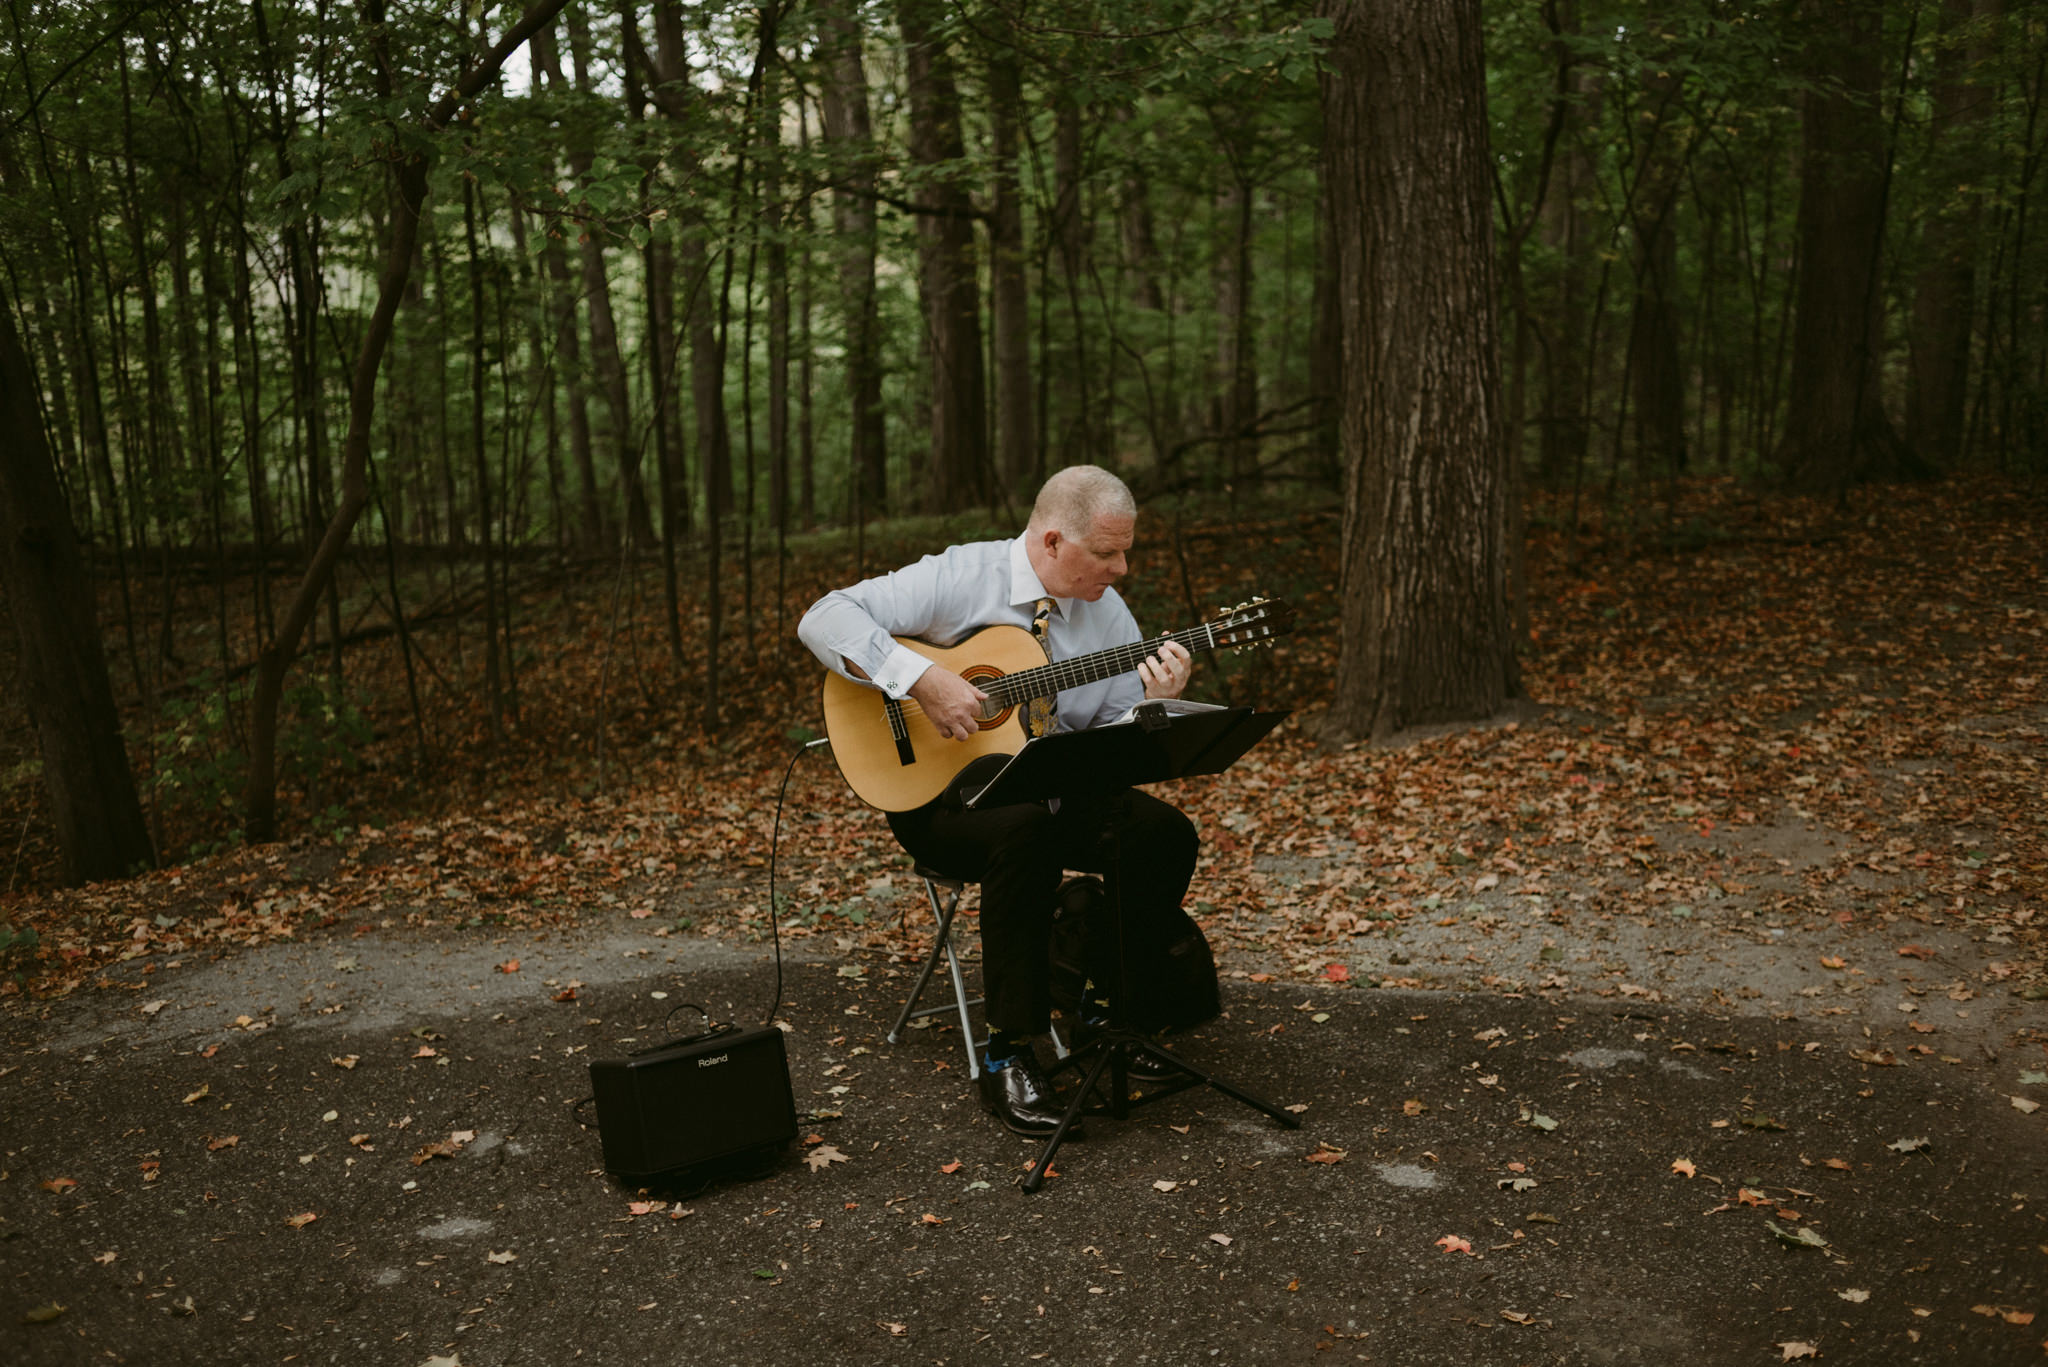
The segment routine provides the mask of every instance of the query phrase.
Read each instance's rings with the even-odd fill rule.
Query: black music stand
[[[1131,722],[1032,739],[965,805],[977,808],[1051,799],[1080,799],[1149,783],[1221,773],[1286,718],[1286,712],[1256,712],[1248,707],[1216,708],[1196,704],[1149,702],[1140,706]],[[1116,913],[1118,981],[1108,1025],[1093,1039],[1058,1062],[1051,1071],[1086,1068],[1083,1079],[1021,1188],[1027,1193],[1038,1192],[1070,1127],[1088,1105],[1105,1070],[1110,1077],[1109,1102],[1092,1110],[1125,1119],[1131,1109],[1196,1086],[1209,1086],[1295,1130],[1301,1124],[1296,1117],[1185,1061],[1128,1027],[1123,1020],[1126,991],[1121,897],[1120,840],[1112,828],[1111,873],[1118,897]],[[1148,1091],[1134,1102],[1129,1095],[1128,1061],[1143,1054],[1183,1073],[1183,1078]]]

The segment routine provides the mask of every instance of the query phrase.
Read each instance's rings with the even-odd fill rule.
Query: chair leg
[[[926,879],[926,890],[936,924],[934,940],[902,1009],[886,1038],[889,1043],[900,1043],[903,1030],[912,1019],[945,1013],[949,1007],[941,1006],[919,1010],[916,1006],[943,955],[956,996],[952,1007],[958,1012],[970,1081],[979,1077],[980,1058],[969,1010],[980,999],[970,998],[950,936],[964,888],[957,884],[950,885],[946,896],[941,899],[936,882]]]

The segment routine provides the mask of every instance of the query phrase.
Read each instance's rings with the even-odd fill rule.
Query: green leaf
[[[1789,1246],[1796,1247],[1825,1248],[1829,1246],[1828,1241],[1816,1231],[1804,1226],[1789,1231],[1768,1218],[1764,1223],[1774,1236]]]

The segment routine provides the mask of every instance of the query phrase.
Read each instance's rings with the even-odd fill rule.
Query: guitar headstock
[[[1203,625],[1211,633],[1217,648],[1233,648],[1269,643],[1271,639],[1292,629],[1295,621],[1295,610],[1284,600],[1259,598],[1222,610]]]

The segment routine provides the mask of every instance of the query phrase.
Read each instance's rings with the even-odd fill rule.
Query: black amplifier
[[[589,1066],[605,1170],[623,1178],[660,1175],[790,1141],[796,1134],[794,1103],[782,1030],[771,1026],[728,1030],[617,1059],[593,1061]]]

